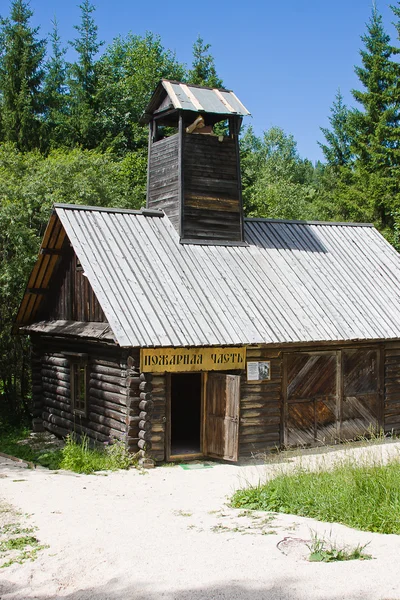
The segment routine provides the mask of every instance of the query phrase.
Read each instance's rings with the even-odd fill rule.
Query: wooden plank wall
[[[56,319],[64,320],[106,322],[105,316],[84,272],[76,269],[76,256],[70,248],[60,267],[58,276],[52,287],[48,305],[49,319]]]
[[[184,213],[182,237],[188,239],[213,239],[235,241],[241,241],[241,213],[237,155],[237,140],[225,136],[221,143],[217,137],[195,134],[184,134],[184,145],[183,169],[184,177]]]
[[[387,346],[385,353],[385,376],[384,399],[384,429],[386,433],[400,433],[400,346]]]
[[[148,191],[148,198],[147,207],[153,209],[160,209],[164,210],[176,229],[179,231],[179,216],[180,212],[179,208],[178,187],[178,161],[179,133],[155,142],[151,145],[149,158]]]
[[[158,375],[153,377],[153,392],[154,412],[152,416],[152,435],[151,442],[152,446],[149,454],[157,461],[161,461],[165,460],[165,442],[166,428],[167,384],[167,378],[166,374]]]
[[[59,341],[41,338],[32,340],[36,356],[40,355],[41,370],[42,416],[44,427],[56,435],[64,436],[73,431],[79,434],[85,434],[94,440],[105,442],[115,438],[126,441],[128,419],[127,406],[130,396],[139,396],[139,377],[136,377],[136,382],[131,381],[133,377],[128,377],[136,371],[128,366],[126,352],[116,347],[86,343],[79,341]],[[80,352],[88,355],[88,406],[87,417],[74,415],[71,404],[70,363],[73,359],[63,353]],[[139,354],[137,350],[135,361],[139,365]]]
[[[271,360],[271,379],[262,383],[247,383],[246,374],[242,374],[239,439],[239,458],[253,456],[281,445],[281,423],[282,401],[281,391],[282,381],[282,355],[280,351],[263,348],[249,348],[247,350],[247,359],[257,361]]]

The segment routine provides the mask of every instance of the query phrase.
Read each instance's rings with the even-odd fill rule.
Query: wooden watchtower
[[[200,87],[162,79],[156,89],[142,119],[149,124],[149,141],[147,195],[147,208],[158,208],[164,210],[179,234],[181,243],[222,244],[232,243],[237,244],[244,243],[239,148],[238,137],[243,116],[250,114],[232,91]]]

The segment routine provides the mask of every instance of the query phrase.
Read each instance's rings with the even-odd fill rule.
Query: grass
[[[342,523],[361,530],[391,534],[400,534],[400,458],[396,457],[386,464],[369,461],[365,458],[356,460],[351,458],[343,459],[330,469],[323,466],[312,472],[301,467],[296,467],[290,472],[282,472],[266,483],[240,490],[235,493],[231,501],[233,507],[244,509],[252,509],[279,512],[315,518],[321,521]]]
[[[41,544],[35,535],[35,528],[27,526],[23,523],[24,516],[10,506],[0,501],[0,568],[4,568],[16,563],[21,564],[27,560],[35,560],[39,551],[47,547]]]
[[[0,452],[40,465],[53,470],[63,469],[75,472],[88,474],[96,471],[126,469],[136,464],[136,457],[127,451],[122,442],[118,440],[106,446],[97,448],[91,447],[88,437],[84,436],[79,440],[72,434],[67,437],[64,448],[50,449],[44,446],[36,447],[29,443],[20,443],[29,437],[30,431],[25,427],[8,427],[0,429]]]
[[[311,562],[337,562],[353,560],[368,560],[372,558],[372,556],[364,552],[365,549],[368,544],[360,545],[350,548],[346,546],[340,547],[332,542],[328,542],[325,538],[321,538],[314,532],[312,532],[312,541],[307,545],[310,551],[309,560]]]

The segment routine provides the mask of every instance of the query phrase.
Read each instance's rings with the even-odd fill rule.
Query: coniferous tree
[[[69,65],[69,80],[72,135],[72,143],[77,143],[86,148],[95,148],[98,142],[97,135],[96,102],[97,82],[96,56],[103,43],[98,40],[98,28],[92,15],[95,10],[94,5],[88,0],[84,0],[79,6],[81,13],[81,24],[74,27],[78,32],[78,37],[70,43],[78,55],[78,61]]]
[[[328,165],[335,168],[349,165],[351,161],[351,137],[349,131],[349,110],[343,101],[343,97],[339,89],[331,108],[331,114],[329,118],[331,129],[325,128],[320,128],[326,139],[326,144],[318,142],[326,159]]]
[[[363,86],[363,90],[352,90],[355,99],[361,106],[363,110],[355,110],[352,119],[352,148],[359,166],[370,172],[376,173],[380,170],[393,167],[399,165],[399,159],[394,149],[394,140],[399,139],[400,133],[398,118],[398,108],[395,101],[394,91],[399,73],[399,68],[392,58],[395,50],[390,43],[390,38],[384,29],[381,16],[374,5],[371,18],[367,26],[367,32],[362,38],[365,47],[360,52],[363,66],[356,66],[355,71]]]
[[[10,18],[2,19],[1,23],[0,50],[0,91],[2,140],[15,142],[21,150],[27,150],[37,147],[40,139],[41,119],[43,108],[40,88],[43,80],[43,71],[42,67],[45,51],[45,39],[38,39],[39,28],[31,28],[29,23],[33,13],[29,8],[29,3],[22,0],[12,0]]]
[[[52,55],[46,64],[43,92],[45,107],[45,115],[46,137],[50,146],[62,145],[64,141],[67,115],[67,98],[65,48],[61,48],[61,42],[58,29],[58,24],[56,18],[52,22],[53,26],[53,30],[50,35],[52,50]]]
[[[209,52],[211,45],[209,44],[205,44],[200,34],[193,46],[193,59],[192,68],[188,73],[188,81],[193,84],[203,86],[217,88],[223,88],[223,81],[218,76],[216,70],[214,58]]]

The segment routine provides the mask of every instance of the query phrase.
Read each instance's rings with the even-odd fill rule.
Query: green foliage
[[[232,498],[233,507],[281,512],[316,518],[322,521],[339,522],[363,530],[384,533],[400,534],[400,459],[396,458],[387,464],[373,463],[366,461],[344,460],[329,470],[322,467],[316,472],[310,472],[300,467],[289,473],[283,472],[265,484],[237,491]]]
[[[257,138],[250,127],[241,140],[242,164],[242,178],[244,183],[243,198],[245,211],[248,216],[273,218],[304,219],[312,218],[312,202],[314,194],[313,179],[313,167],[309,161],[301,159],[298,153],[296,143],[293,136],[285,134],[281,128],[274,127],[264,133],[263,138]]]
[[[365,553],[364,551],[368,544],[355,546],[351,548],[344,547],[339,547],[333,542],[319,537],[316,532],[312,532],[312,539],[308,547],[310,551],[309,562],[339,562],[351,560],[367,560],[372,558],[371,555]]]
[[[223,81],[218,76],[216,70],[214,57],[209,52],[211,45],[209,44],[205,44],[203,39],[199,35],[193,46],[193,59],[192,68],[188,73],[188,82],[192,84],[208,87],[217,88],[223,88]]]
[[[71,203],[104,206],[118,206],[128,208],[139,208],[145,204],[146,168],[147,161],[145,152],[128,153],[122,158],[95,150],[53,150],[46,158],[37,151],[22,153],[13,144],[0,144],[0,315],[2,326],[0,333],[0,388],[3,392],[5,401],[14,413],[24,411],[24,406],[19,403],[18,398],[27,398],[29,386],[29,358],[27,352],[28,343],[24,336],[14,336],[11,330],[24,289],[37,255],[39,244],[49,217],[50,208],[54,202]]]
[[[96,471],[105,470],[110,470],[127,469],[136,463],[135,457],[126,450],[122,442],[117,440],[112,444],[101,449],[90,447],[88,438],[84,436],[79,443],[72,434],[66,438],[66,444],[62,451],[62,460],[60,464],[60,468],[70,470],[74,472],[88,474]]]
[[[61,42],[59,34],[57,21],[54,18],[53,25],[53,30],[50,35],[52,50],[52,55],[48,60],[46,65],[43,88],[44,106],[45,108],[43,130],[44,146],[56,147],[66,143],[67,130],[68,106],[67,87],[66,83],[67,69],[65,58],[66,49],[61,47]]]
[[[342,167],[348,165],[351,160],[351,148],[350,150],[351,139],[349,129],[349,110],[343,101],[343,97],[339,89],[331,109],[331,115],[329,119],[332,129],[320,128],[326,139],[326,144],[319,143],[328,165],[335,167]]]
[[[29,23],[33,14],[29,7],[29,3],[22,0],[12,0],[11,5],[10,18],[0,20],[0,108],[2,123],[2,129],[1,136],[3,140],[15,142],[21,150],[28,150],[39,146],[40,138],[40,115],[42,111],[42,102],[40,90],[44,74],[42,67],[45,51],[45,39],[38,40],[38,34],[39,28],[31,28]]]
[[[74,26],[79,35],[70,44],[75,50],[78,57],[77,61],[68,65],[69,106],[70,118],[68,123],[70,130],[70,139],[66,142],[72,145],[78,144],[82,147],[92,149],[98,145],[97,104],[97,85],[98,81],[96,56],[103,42],[98,41],[97,29],[92,13],[96,10],[89,0],[84,0],[79,6],[81,13],[81,21],[79,25]]]
[[[183,65],[177,61],[174,53],[164,48],[160,37],[148,32],[144,37],[130,34],[123,38],[118,36],[107,49],[98,63],[98,86],[97,101],[100,108],[98,119],[101,136],[99,144],[102,149],[111,148],[115,151],[122,152],[129,150],[147,148],[147,129],[138,125],[139,120],[145,109],[158,82],[163,78],[181,80],[185,78],[186,73]]]

